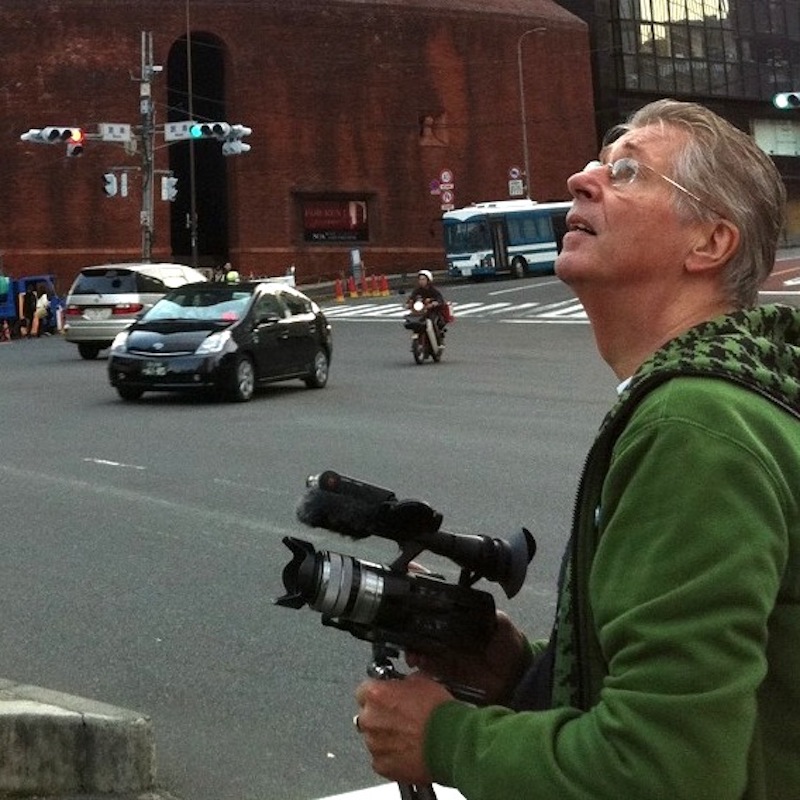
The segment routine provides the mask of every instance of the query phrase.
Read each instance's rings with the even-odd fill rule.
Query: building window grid
[[[733,16],[727,0],[619,0],[613,6],[617,18],[612,20],[626,89],[670,93],[733,97],[746,96],[767,99],[784,84],[796,85],[800,70],[800,43],[790,41],[787,36],[791,21],[787,0],[755,0],[748,9],[746,3],[736,4]],[[765,58],[746,31],[752,35],[765,34],[765,27],[775,38],[770,56]],[[741,12],[752,12],[750,19],[742,18]]]

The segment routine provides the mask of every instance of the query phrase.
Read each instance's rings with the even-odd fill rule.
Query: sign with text
[[[302,210],[304,234],[305,241],[363,241],[368,238],[367,201],[358,200],[307,199],[303,201]]]

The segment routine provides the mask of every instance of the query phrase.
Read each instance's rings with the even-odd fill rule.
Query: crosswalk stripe
[[[586,323],[588,319],[582,305],[573,298],[550,303],[528,302],[514,304],[509,302],[478,302],[450,303],[456,321],[460,318],[470,318],[493,317],[503,322],[543,322]],[[367,303],[363,304],[348,304],[325,307],[322,309],[329,318],[339,320],[402,320],[408,312],[405,306],[392,303]]]
[[[484,313],[506,309],[507,309],[513,304],[505,302],[499,302],[501,303],[485,304],[481,304],[477,307],[465,309],[461,306],[456,305],[453,309],[453,313],[456,318],[478,313]]]

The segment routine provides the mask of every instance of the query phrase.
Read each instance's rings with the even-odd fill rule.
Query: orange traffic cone
[[[337,278],[335,282],[335,298],[337,302],[344,302],[344,296],[342,283],[341,279]]]
[[[385,297],[390,295],[388,281],[385,275],[380,275],[380,294]]]
[[[367,279],[367,294],[370,298],[378,295],[375,284],[375,275],[370,275]]]
[[[358,294],[354,277],[350,276],[348,280],[348,288],[349,294],[351,298],[357,298]]]

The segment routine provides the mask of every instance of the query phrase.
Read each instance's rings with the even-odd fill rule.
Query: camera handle
[[[367,670],[368,676],[378,680],[386,680],[401,679],[405,676],[397,668],[391,659],[400,656],[398,651],[383,643],[373,643],[373,660]],[[419,785],[403,783],[398,783],[401,800],[436,800],[436,795],[431,785]]]

